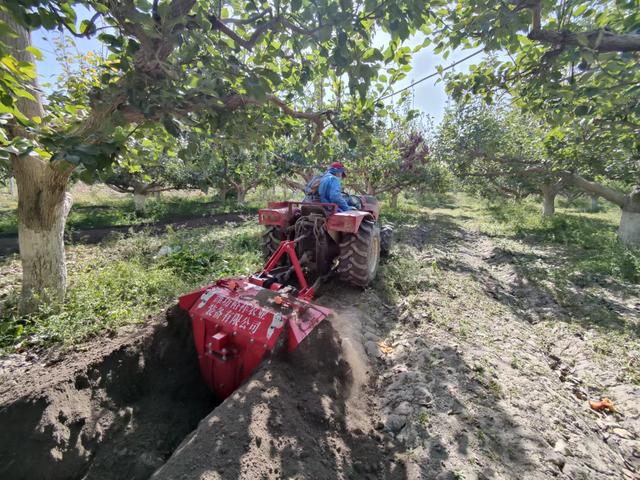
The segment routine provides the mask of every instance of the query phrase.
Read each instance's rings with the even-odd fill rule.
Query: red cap
[[[330,166],[330,168],[342,171],[344,177],[345,176],[346,178],[346,172],[344,166],[341,162],[333,162]]]

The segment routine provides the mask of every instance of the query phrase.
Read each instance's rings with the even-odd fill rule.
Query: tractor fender
[[[327,231],[334,231],[353,234],[357,233],[363,220],[366,219],[370,219],[374,220],[374,218],[370,212],[366,212],[354,210],[349,211],[339,212],[330,216],[326,224]]]
[[[294,213],[289,207],[281,207],[279,208],[275,208],[259,209],[259,223],[266,226],[278,226],[282,228],[286,228],[289,225]]]

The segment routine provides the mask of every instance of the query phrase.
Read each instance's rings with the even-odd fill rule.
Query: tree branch
[[[214,29],[224,33],[236,43],[247,50],[252,50],[255,45],[266,31],[271,30],[275,30],[277,26],[282,26],[300,35],[313,36],[325,27],[322,25],[312,29],[308,29],[295,24],[290,20],[282,16],[273,17],[268,21],[257,26],[251,36],[247,39],[243,38],[225,24],[227,23],[248,24],[250,19],[239,20],[231,19],[221,19],[212,13],[208,18]],[[268,9],[257,16],[251,18],[257,20],[272,12]]]
[[[260,100],[242,95],[238,94],[234,94],[227,97],[223,100],[225,108],[229,110],[233,110],[251,105],[262,106],[266,103],[270,103],[276,106],[286,114],[294,118],[309,120],[316,125],[316,130],[313,139],[314,143],[319,138],[325,125],[325,118],[334,113],[330,110],[321,112],[304,112],[298,111],[288,106],[284,101],[273,95],[266,95],[265,100]]]
[[[628,204],[631,200],[630,196],[619,191],[605,186],[596,182],[589,181],[577,174],[568,172],[563,174],[563,178],[577,187],[589,193],[596,194],[617,205],[622,208]]]
[[[542,10],[542,0],[511,0],[510,3],[515,6],[513,11],[517,12],[528,9],[532,11],[532,23],[531,30],[528,35],[529,39],[552,44],[559,46],[561,51],[566,46],[579,47],[586,47],[598,52],[631,52],[640,51],[640,34],[635,33],[625,34],[619,34],[603,29],[581,32],[572,32],[567,30],[557,31],[543,29],[541,24]]]
[[[248,50],[252,50],[264,32],[276,26],[279,22],[279,18],[275,17],[264,23],[256,27],[250,38],[248,40],[243,38],[231,29],[215,15],[210,15],[208,18],[214,29],[220,31],[229,37],[237,44]]]
[[[288,177],[284,177],[283,180],[284,184],[294,189],[304,190],[305,184],[303,184],[292,179]]]
[[[119,193],[133,193],[133,189],[128,189],[120,185],[118,185],[111,183],[106,182],[107,187]]]
[[[221,22],[225,24],[230,23],[240,25],[244,25],[253,23],[258,20],[262,18],[266,15],[272,12],[271,8],[268,8],[260,13],[245,19],[233,19],[235,18],[217,19]]]
[[[568,46],[581,47],[586,47],[598,52],[633,52],[640,51],[640,34],[626,34],[620,35],[602,29],[578,33],[567,31],[556,31],[541,29],[532,29],[528,35],[529,39],[552,44],[562,47]]]

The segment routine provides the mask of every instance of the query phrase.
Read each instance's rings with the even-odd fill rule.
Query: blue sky
[[[434,53],[432,48],[427,47],[414,55],[411,64],[413,68],[406,78],[396,84],[394,90],[400,89],[434,72],[438,65],[447,66],[468,55],[470,51],[456,51],[445,60],[441,56]],[[415,107],[432,117],[438,124],[442,118],[447,99],[443,82],[438,82],[438,77],[434,77],[414,87],[415,99]],[[41,83],[52,83],[62,70],[61,65],[56,61],[54,39],[61,36],[59,32],[41,30],[32,33],[32,43],[43,53],[43,60],[37,62],[38,75]],[[100,51],[102,43],[95,39],[75,39],[79,51],[83,53],[90,51]],[[455,67],[455,71],[467,71],[469,65],[479,61],[479,57],[475,57]],[[376,37],[374,42],[379,46],[384,46],[389,37],[383,33]],[[77,8],[78,22],[90,16],[89,12],[85,9]],[[405,43],[412,47],[423,41],[424,37],[416,37]]]

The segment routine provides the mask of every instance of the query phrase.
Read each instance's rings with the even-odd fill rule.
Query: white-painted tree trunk
[[[640,248],[640,205],[635,205],[636,208],[628,209],[623,208],[620,223],[618,230],[618,238],[626,246],[634,248]]]
[[[63,300],[66,288],[66,270],[64,246],[64,230],[67,216],[71,207],[71,197],[66,190],[72,170],[71,166],[42,159],[34,155],[22,156],[13,155],[11,159],[12,171],[16,182],[18,198],[18,224],[19,244],[23,275],[20,309],[23,314],[35,310],[40,303]],[[5,12],[0,12],[0,19],[7,23],[17,35],[4,38],[17,60],[32,63],[36,63],[33,55],[27,48],[31,43],[29,32],[14,21],[12,17]],[[28,118],[45,116],[37,82],[33,79],[30,91],[34,98],[19,98],[16,103],[19,110]],[[29,137],[32,133],[17,126],[10,131],[12,136]]]
[[[21,309],[25,312],[32,311],[40,302],[60,301],[64,299],[66,286],[67,274],[64,244],[64,233],[66,220],[72,204],[71,194],[65,193],[62,197],[62,201],[57,204],[46,205],[51,211],[47,213],[51,220],[49,225],[39,225],[19,219],[19,247],[23,271]]]
[[[17,189],[15,184],[15,180],[12,176],[11,178],[10,176],[8,184],[9,192],[10,196],[14,197],[17,196]]]
[[[148,195],[146,193],[138,192],[134,192],[134,208],[136,213],[144,214],[146,211],[146,204]]]
[[[555,213],[555,200],[557,192],[554,186],[544,184],[541,189],[542,190],[543,204],[543,217],[552,217]]]
[[[239,186],[236,188],[237,198],[236,197],[238,205],[239,204],[243,204],[245,203],[246,191],[244,187],[245,186]]]
[[[399,192],[392,192],[391,199],[391,208],[396,209],[398,208],[398,200]]]
[[[589,198],[591,198],[591,211],[597,211],[599,207],[598,202],[598,197],[597,195],[593,195]]]
[[[629,247],[636,248],[640,248],[640,185],[635,185],[631,192],[627,194],[615,189],[610,188],[596,182],[589,181],[576,174],[570,174],[568,177],[575,185],[592,195],[600,196],[613,203],[621,207],[622,211],[621,218],[618,230],[618,238],[620,242]]]

